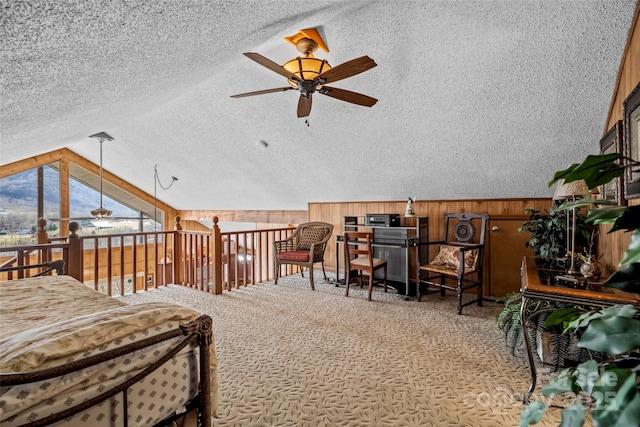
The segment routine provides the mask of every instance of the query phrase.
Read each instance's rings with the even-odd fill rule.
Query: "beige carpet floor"
[[[528,387],[529,373],[525,359],[511,356],[494,321],[501,305],[485,302],[485,307],[467,306],[462,316],[456,315],[454,295],[428,295],[422,302],[406,301],[392,289],[386,294],[376,286],[371,303],[366,300],[366,290],[353,287],[349,298],[344,297],[344,289],[325,282],[321,274],[316,276],[316,291],[311,291],[307,279],[301,279],[299,275],[282,278],[277,286],[271,282],[241,288],[215,295],[175,285],[123,297],[125,302],[168,301],[189,307],[212,316],[214,325],[214,337],[219,369],[220,416],[212,421],[219,426],[517,426],[522,405],[519,399]],[[559,413],[556,409],[537,425],[559,425]]]

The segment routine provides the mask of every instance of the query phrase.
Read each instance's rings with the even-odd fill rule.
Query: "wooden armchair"
[[[275,270],[275,282],[277,285],[280,274],[281,265],[296,265],[302,268],[307,267],[309,271],[311,289],[315,290],[314,284],[313,265],[318,262],[322,263],[322,270],[326,281],[327,278],[324,265],[324,254],[326,246],[333,230],[333,225],[328,223],[320,222],[307,222],[309,223],[300,224],[291,236],[285,240],[275,241],[274,246]],[[304,278],[302,269],[301,273]]]
[[[426,250],[433,245],[439,245],[438,253],[429,263],[417,266],[417,297],[420,302],[422,295],[421,291],[424,287],[426,294],[439,291],[429,291],[429,287],[438,288],[443,297],[446,289],[456,291],[458,300],[458,314],[462,314],[462,308],[475,302],[482,307],[483,295],[483,270],[485,237],[489,214],[450,214],[444,214],[444,237],[442,241],[418,244],[418,259],[423,259],[419,253]],[[463,304],[462,299],[464,291],[477,288],[477,298]]]

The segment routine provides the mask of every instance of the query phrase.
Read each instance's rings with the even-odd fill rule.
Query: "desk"
[[[416,248],[415,242],[415,238],[409,238],[401,242],[396,243],[372,241],[372,249],[376,258],[386,258],[389,262],[389,256],[384,256],[385,252],[389,253],[389,249],[402,251],[403,256],[395,261],[401,263],[401,279],[405,284],[405,295],[409,296],[410,268],[409,248]],[[338,284],[340,281],[340,248],[344,243],[343,235],[336,235],[336,277]],[[343,270],[343,276],[346,277],[346,271],[343,269],[346,268],[346,251],[342,250]],[[392,274],[388,274],[387,279],[393,281],[396,277]],[[351,242],[348,244],[364,244],[367,242]],[[391,264],[388,268],[398,267],[398,263],[391,266]]]
[[[428,217],[400,217],[400,225],[390,227],[371,225],[364,225],[362,216],[344,216],[343,221],[343,231],[363,231],[362,228],[371,230],[373,234],[372,248],[374,253],[373,257],[387,259],[388,263],[387,279],[390,281],[403,282],[405,286],[405,295],[409,297],[410,281],[410,272],[416,269],[411,268],[412,262],[416,262],[417,242],[426,242],[428,238]],[[340,283],[340,261],[342,257],[342,264],[346,267],[345,250],[340,254],[342,245],[344,245],[343,234],[336,235],[336,281]],[[354,242],[349,244],[359,244]]]
[[[542,284],[534,257],[524,257],[521,270],[522,284],[521,282],[522,302],[520,316],[521,325],[524,336],[531,378],[529,388],[523,399],[523,403],[527,403],[536,386],[536,371],[530,339],[526,325],[529,318],[526,314],[528,304],[531,299],[541,299],[591,307],[606,307],[618,304],[632,304],[640,309],[640,294],[624,292],[614,288],[605,288],[601,291],[586,290]]]

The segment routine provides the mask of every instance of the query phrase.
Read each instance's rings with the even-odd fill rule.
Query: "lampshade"
[[[283,67],[298,77],[302,80],[313,81],[318,75],[331,69],[331,67],[327,61],[323,59],[316,58],[311,54],[303,57],[297,57],[290,60],[283,64]],[[299,87],[295,81],[289,80],[289,84],[296,88]]]
[[[558,181],[553,197],[553,200],[561,200],[568,199],[573,197],[586,195],[589,194],[589,190],[584,180],[578,180],[567,183],[562,179]]]
[[[112,213],[113,212],[109,210],[102,207],[99,208],[91,211],[91,215],[96,218],[99,219],[104,219],[109,217]]]

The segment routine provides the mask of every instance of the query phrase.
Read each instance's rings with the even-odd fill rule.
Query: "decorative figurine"
[[[409,197],[408,200],[406,207],[405,213],[405,217],[411,217],[415,216],[415,212],[414,211],[413,206],[412,206],[415,200],[415,195],[414,198]]]

